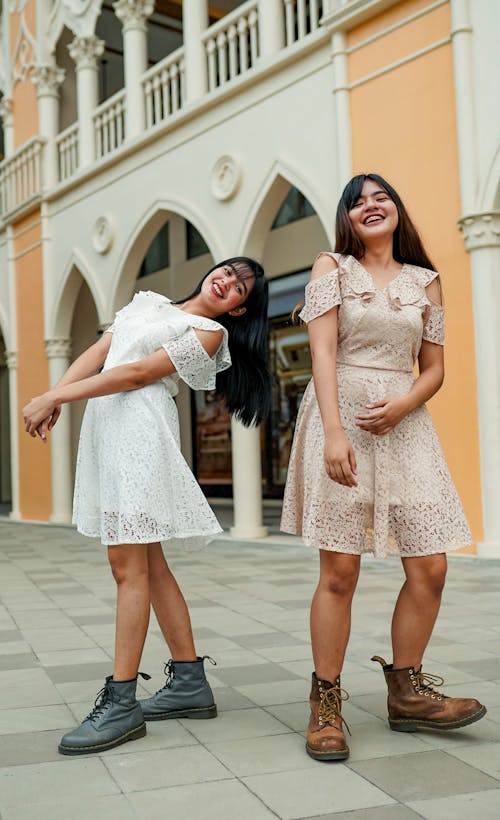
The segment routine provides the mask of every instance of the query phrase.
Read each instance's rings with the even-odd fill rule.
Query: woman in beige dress
[[[437,618],[446,572],[446,552],[471,544],[472,537],[425,403],[440,389],[443,379],[444,321],[439,278],[397,192],[380,175],[356,175],[344,189],[337,212],[336,253],[322,252],[315,261],[301,317],[308,325],[314,375],[302,400],[292,449],[283,507],[282,530],[302,536],[306,544],[320,549],[320,578],[311,607],[311,630],[314,667],[310,700],[311,712],[306,748],[313,759],[347,759],[349,752],[342,726],[341,703],[348,695],[340,686],[340,676],[350,631],[351,604],[359,573],[361,553],[370,552],[377,557],[400,556],[405,576],[392,619],[393,664],[375,656],[383,667],[388,688],[389,724],[394,731],[413,731],[419,728],[457,729],[481,718],[487,710],[475,699],[450,698],[433,688],[444,681],[422,672],[422,658]],[[419,375],[412,373],[417,359]]]

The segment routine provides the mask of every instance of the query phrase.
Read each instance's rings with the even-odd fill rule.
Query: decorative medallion
[[[109,252],[113,244],[115,232],[111,222],[107,217],[101,216],[95,222],[92,233],[92,243],[95,250],[100,254],[105,254]]]
[[[213,167],[211,175],[211,188],[213,196],[220,200],[228,200],[235,196],[239,188],[241,180],[241,168],[234,158],[228,155],[222,155],[216,162]]]

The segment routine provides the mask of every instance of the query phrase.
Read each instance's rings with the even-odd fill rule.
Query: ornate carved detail
[[[75,62],[77,69],[86,68],[95,68],[97,64],[97,58],[103,53],[105,45],[105,41],[101,40],[94,35],[89,36],[78,36],[69,44],[68,48],[70,55]]]
[[[122,21],[124,29],[137,28],[141,28],[145,30],[146,26],[145,23],[154,10],[154,0],[120,0],[112,5],[117,17]]]
[[[114,239],[115,229],[114,231],[114,226],[109,218],[102,216],[95,221],[92,233],[92,243],[95,250],[101,254],[106,254],[111,249]]]
[[[241,170],[239,165],[234,158],[228,155],[223,155],[218,159],[213,167],[211,177],[211,187],[212,193],[218,200],[227,200],[232,198],[237,193],[241,179]]]
[[[65,70],[49,64],[39,65],[34,68],[31,76],[33,84],[37,87],[37,93],[39,97],[44,96],[52,96],[57,97],[59,93],[59,87],[63,82],[65,75]]]
[[[493,247],[500,247],[500,211],[493,211],[470,215],[461,218],[458,224],[463,236],[467,251],[474,250],[478,248]]]
[[[34,65],[37,47],[35,39],[29,30],[26,22],[24,13],[27,0],[12,0],[10,8],[12,14],[18,14],[18,28],[16,40],[12,54],[13,76],[13,87],[19,80],[25,82]]]
[[[48,359],[61,358],[69,358],[72,348],[72,343],[71,339],[63,338],[45,339],[45,352]]]
[[[18,352],[14,350],[9,350],[11,351],[5,350],[5,361],[7,366],[9,370],[17,368],[17,362]]]
[[[4,128],[7,126],[13,125],[13,107],[12,98],[5,97],[0,100],[0,118],[2,119]]]

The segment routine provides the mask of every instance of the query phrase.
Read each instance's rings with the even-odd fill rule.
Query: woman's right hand
[[[355,456],[353,448],[350,442],[343,432],[341,432],[325,438],[324,453],[324,461],[327,474],[334,481],[345,486],[352,487],[358,486],[356,476],[357,469]]]

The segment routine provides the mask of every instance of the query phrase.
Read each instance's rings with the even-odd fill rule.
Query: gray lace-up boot
[[[179,717],[198,719],[208,719],[216,717],[217,711],[212,691],[206,678],[203,665],[206,658],[215,666],[215,661],[207,656],[203,656],[194,661],[179,661],[169,660],[165,666],[166,684],[151,697],[140,702],[145,721],[162,720]]]
[[[131,740],[137,739],[146,735],[146,728],[140,705],[136,698],[137,678],[129,681],[114,681],[112,676],[108,676],[104,687],[98,694],[93,709],[79,727],[64,735],[60,742],[58,749],[62,755],[81,755],[101,752]],[[140,673],[145,680],[151,676]]]

